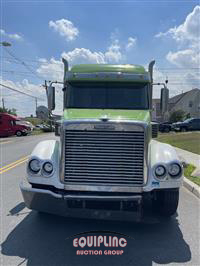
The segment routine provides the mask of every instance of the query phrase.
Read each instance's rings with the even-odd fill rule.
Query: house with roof
[[[175,111],[179,110],[183,110],[186,114],[190,114],[190,117],[196,118],[200,118],[200,89],[196,88],[189,91],[182,93],[170,98],[168,108],[169,114]],[[160,122],[163,120],[161,115],[160,106],[160,99],[153,99],[153,106],[152,117],[153,121],[157,121]]]

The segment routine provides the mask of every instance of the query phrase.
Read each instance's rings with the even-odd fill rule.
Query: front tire
[[[186,132],[187,130],[187,128],[186,127],[182,127],[180,131],[182,132]]]
[[[22,136],[22,132],[19,130],[17,131],[16,132],[16,136],[18,136],[18,137]]]
[[[160,215],[165,217],[169,217],[175,214],[177,210],[179,199],[179,190],[167,190],[163,191],[156,191],[154,196],[155,196],[153,200],[153,207],[156,212]]]

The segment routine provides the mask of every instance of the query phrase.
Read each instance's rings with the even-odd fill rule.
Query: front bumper
[[[20,187],[26,206],[30,209],[54,214],[63,216],[72,217],[87,218],[96,219],[113,220],[140,221],[142,214],[142,195],[114,196],[103,196],[83,194],[71,193],[67,192],[63,193],[56,193],[46,189],[31,188],[33,187],[25,181],[20,183]]]

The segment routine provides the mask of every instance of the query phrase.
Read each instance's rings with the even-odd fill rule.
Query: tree
[[[16,111],[18,111],[14,108],[11,108],[11,109],[0,107],[0,113],[6,113],[14,115],[17,115]]]
[[[190,113],[187,113],[185,117],[185,119],[187,119],[191,118],[191,117]]]
[[[175,111],[170,114],[169,120],[172,124],[173,123],[180,121],[183,121],[185,117],[185,112],[182,110],[177,110]]]

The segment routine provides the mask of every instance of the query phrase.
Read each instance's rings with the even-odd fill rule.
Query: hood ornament
[[[100,117],[100,120],[104,122],[107,122],[109,120],[108,115],[104,115]]]

